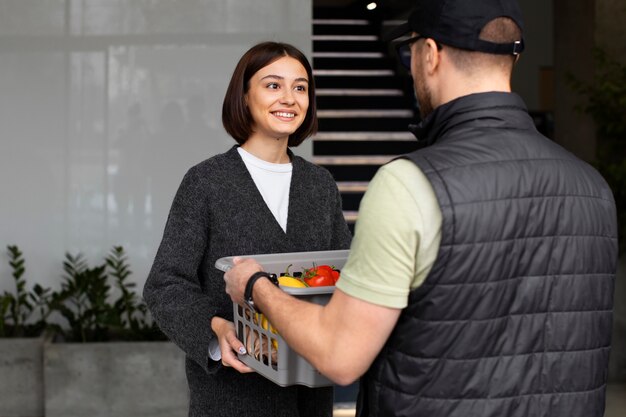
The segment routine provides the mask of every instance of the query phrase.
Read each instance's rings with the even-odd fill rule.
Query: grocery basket
[[[249,352],[243,355],[238,355],[240,360],[263,376],[280,386],[303,385],[310,387],[321,387],[334,385],[331,381],[315,369],[309,362],[292,350],[266,319],[247,308],[234,303],[234,321],[238,337]],[[335,250],[331,251],[299,252],[289,253],[246,255],[245,258],[253,258],[261,264],[266,272],[273,273],[278,275],[286,270],[290,264],[290,271],[300,271],[316,265],[329,264],[339,269],[343,268],[348,256],[349,250]],[[327,304],[334,290],[335,286],[298,288],[280,286],[284,291],[300,299],[322,305]],[[218,259],[215,264],[216,268],[226,271],[233,266],[232,256]]]

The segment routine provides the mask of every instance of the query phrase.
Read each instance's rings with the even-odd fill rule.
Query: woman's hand
[[[211,322],[211,328],[218,338],[222,358],[221,361],[224,366],[228,367],[232,367],[240,373],[247,373],[254,372],[254,370],[246,365],[238,359],[236,352],[244,354],[246,351],[245,347],[237,337],[234,325],[235,324],[220,317],[214,316]]]

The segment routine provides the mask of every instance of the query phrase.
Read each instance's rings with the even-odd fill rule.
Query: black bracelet
[[[244,295],[244,300],[247,305],[256,312],[261,312],[255,305],[253,299],[252,292],[254,284],[261,278],[264,277],[268,278],[274,285],[278,286],[278,280],[275,274],[271,274],[267,272],[263,271],[258,271],[249,278],[245,288]]]

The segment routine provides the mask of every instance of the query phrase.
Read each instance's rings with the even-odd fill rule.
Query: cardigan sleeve
[[[198,272],[207,246],[209,225],[207,205],[207,193],[197,169],[192,168],[186,174],[174,198],[161,242],[143,291],[143,296],[154,319],[164,333],[192,359],[208,372],[213,371],[209,367],[217,368],[216,362],[209,361],[208,357],[209,341],[216,336],[211,329],[210,322],[216,312],[207,295],[202,292]]]

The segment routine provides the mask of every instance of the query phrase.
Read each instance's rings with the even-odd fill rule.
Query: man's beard
[[[433,112],[434,108],[432,102],[432,94],[430,90],[426,85],[421,77],[415,82],[415,89],[416,97],[418,102],[421,119],[423,119]]]
[[[421,61],[417,60],[411,64],[416,66],[410,71],[413,78],[414,89],[419,108],[420,115],[422,120],[433,112],[432,95],[431,91],[424,81],[425,77],[424,70]]]

